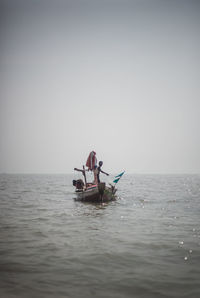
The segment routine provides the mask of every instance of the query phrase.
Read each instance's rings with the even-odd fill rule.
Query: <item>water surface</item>
[[[200,175],[124,175],[118,184],[118,194],[120,198],[116,201],[105,204],[94,204],[78,202],[74,200],[72,181],[74,175],[12,175],[0,174],[0,297],[7,297],[103,297],[135,298],[174,297],[200,297]]]

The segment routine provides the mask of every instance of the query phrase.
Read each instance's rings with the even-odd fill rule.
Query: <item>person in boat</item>
[[[108,176],[109,176],[109,174],[103,171],[101,168],[103,164],[103,161],[99,161],[99,165],[100,166],[96,167],[96,170],[97,182],[100,183],[100,173],[102,173]]]
[[[87,170],[80,169],[76,168],[74,168],[74,170],[82,173],[85,179],[85,174],[86,176],[85,171],[89,171],[89,169]],[[86,187],[88,187],[93,185],[93,183],[88,183],[87,182]],[[76,179],[75,181],[74,179],[73,181],[73,185],[76,186]],[[81,185],[83,189],[85,185],[83,184],[85,183],[81,184]],[[81,180],[83,182],[80,178],[79,180],[77,180],[78,181]]]
[[[89,171],[90,170],[86,170],[75,168],[73,169],[76,171],[82,172],[83,176],[85,175],[85,171]]]
[[[73,186],[75,186],[77,190],[83,190],[84,186],[84,183],[82,179],[77,179],[79,180],[73,180]]]

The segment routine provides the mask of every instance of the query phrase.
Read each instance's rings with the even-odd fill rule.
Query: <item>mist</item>
[[[22,1],[0,0],[0,172],[13,173],[71,173],[74,167],[80,167],[84,164],[90,151],[96,150],[98,160],[104,160],[104,169],[109,173],[125,171],[132,173],[200,173],[200,135],[199,64],[200,42],[199,34],[200,12],[200,2],[195,0],[185,1],[128,0],[82,1],[74,0],[64,1]]]

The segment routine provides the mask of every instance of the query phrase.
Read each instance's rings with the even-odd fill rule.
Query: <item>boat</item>
[[[87,185],[87,187],[83,186],[84,187],[82,188],[77,188],[77,186],[80,182],[83,185],[80,181],[72,180],[74,185],[76,181],[76,188],[75,192],[76,196],[76,200],[80,201],[91,202],[106,202],[116,200],[116,192],[117,190],[114,185],[106,186],[106,184],[102,182],[97,185],[91,184]]]
[[[87,182],[86,171],[91,170],[92,172],[95,167],[96,161],[96,152],[92,151],[90,153],[86,163],[88,170],[85,170],[85,166],[83,164],[83,169],[80,169],[74,168],[75,171],[81,172],[84,178],[84,182],[82,179],[74,180],[73,181],[73,186],[75,186],[75,190],[76,200],[88,202],[106,202],[116,200],[117,196],[116,197],[116,192],[117,190],[115,186],[124,173],[124,172],[116,176],[115,175],[115,180],[113,181],[114,185],[109,183],[108,187],[105,182],[98,182],[98,179],[94,179],[94,183],[89,183]],[[106,173],[102,171],[105,175]]]

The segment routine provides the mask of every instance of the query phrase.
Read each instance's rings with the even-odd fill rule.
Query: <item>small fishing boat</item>
[[[113,181],[114,185],[110,184],[107,187],[106,183],[102,182],[101,182],[97,184],[91,183],[87,183],[86,172],[85,168],[83,165],[83,169],[84,170],[75,168],[73,169],[82,173],[84,177],[85,183],[84,183],[82,179],[74,180],[73,181],[73,186],[75,186],[75,188],[76,200],[88,202],[106,202],[116,200],[117,196],[116,197],[116,192],[117,190],[115,186],[116,184],[124,173],[124,172],[116,176],[115,175],[115,180]]]
[[[117,189],[114,186],[110,185],[110,187],[106,186],[106,184],[104,183],[100,183],[97,185],[90,185],[81,189],[76,188],[75,192],[76,196],[76,200],[78,200],[88,202],[106,202],[116,200],[116,196],[115,194]]]

